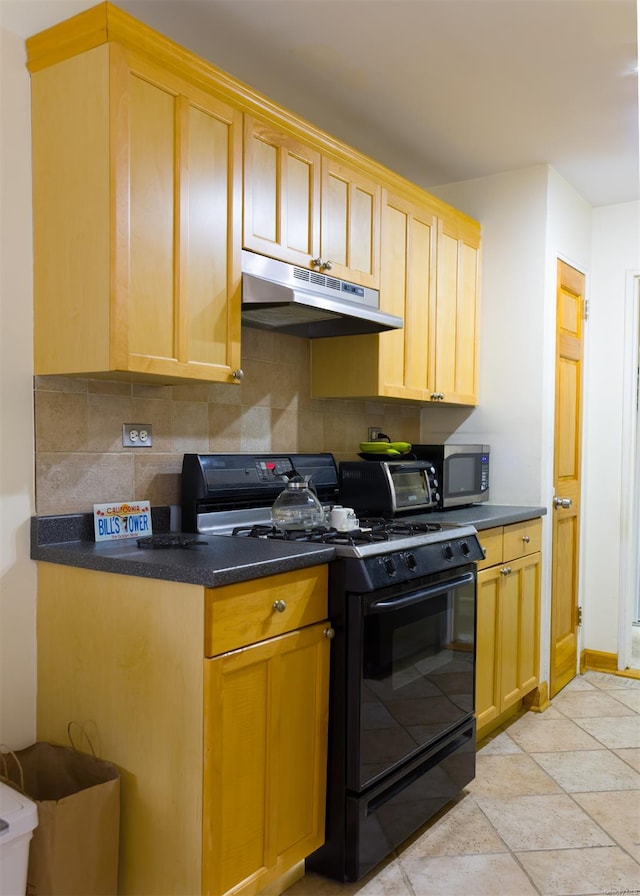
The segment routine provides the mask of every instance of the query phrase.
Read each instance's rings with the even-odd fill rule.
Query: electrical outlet
[[[368,441],[372,442],[379,440],[381,430],[377,427],[368,427]]]
[[[152,425],[144,423],[123,423],[122,440],[123,447],[152,447]]]

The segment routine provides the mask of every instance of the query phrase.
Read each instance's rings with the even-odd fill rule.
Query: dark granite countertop
[[[136,538],[97,543],[93,539],[93,522],[91,514],[72,515],[32,518],[31,559],[100,571],[215,587],[267,576],[329,562],[336,556],[331,546],[212,536],[198,535],[196,540],[206,542],[184,548],[138,549]],[[157,517],[154,509],[152,520],[154,533],[168,530],[168,520]]]
[[[206,543],[183,548],[140,549],[135,538],[96,543],[93,537],[93,518],[91,514],[70,514],[57,516],[33,517],[31,532],[31,558],[36,560],[108,572],[215,587],[330,562],[336,557],[332,546],[219,536],[198,535],[197,539]],[[473,525],[480,530],[536,518],[546,514],[546,508],[521,506],[482,504],[464,508],[420,515],[422,519],[433,522]],[[169,508],[153,508],[152,513],[153,533],[167,532],[169,528]]]
[[[446,523],[467,524],[473,525],[477,530],[481,530],[525,521],[546,515],[547,511],[545,507],[510,505],[501,505],[485,503],[462,508],[430,513],[427,518],[434,522]]]

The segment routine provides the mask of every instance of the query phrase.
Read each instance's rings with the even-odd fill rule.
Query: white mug
[[[356,517],[354,509],[336,505],[331,509],[330,520],[330,525],[339,531],[349,531],[357,528],[360,522]]]

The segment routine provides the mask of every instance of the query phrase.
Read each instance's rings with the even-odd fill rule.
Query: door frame
[[[640,563],[637,547],[633,540],[640,528],[640,470],[639,447],[640,412],[637,405],[638,385],[637,365],[640,352],[640,271],[628,271],[625,292],[625,341],[624,350],[621,488],[619,605],[618,610],[618,670],[624,670],[630,664],[632,634],[631,623],[637,599],[637,589],[640,578]]]

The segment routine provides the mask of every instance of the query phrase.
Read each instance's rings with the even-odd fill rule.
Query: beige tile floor
[[[640,681],[589,671],[573,681],[553,699],[551,707],[543,714],[525,713],[494,733],[478,750],[476,777],[455,803],[417,833],[407,844],[361,882],[342,884],[309,874],[289,888],[287,896],[512,896],[629,896],[640,893]]]

